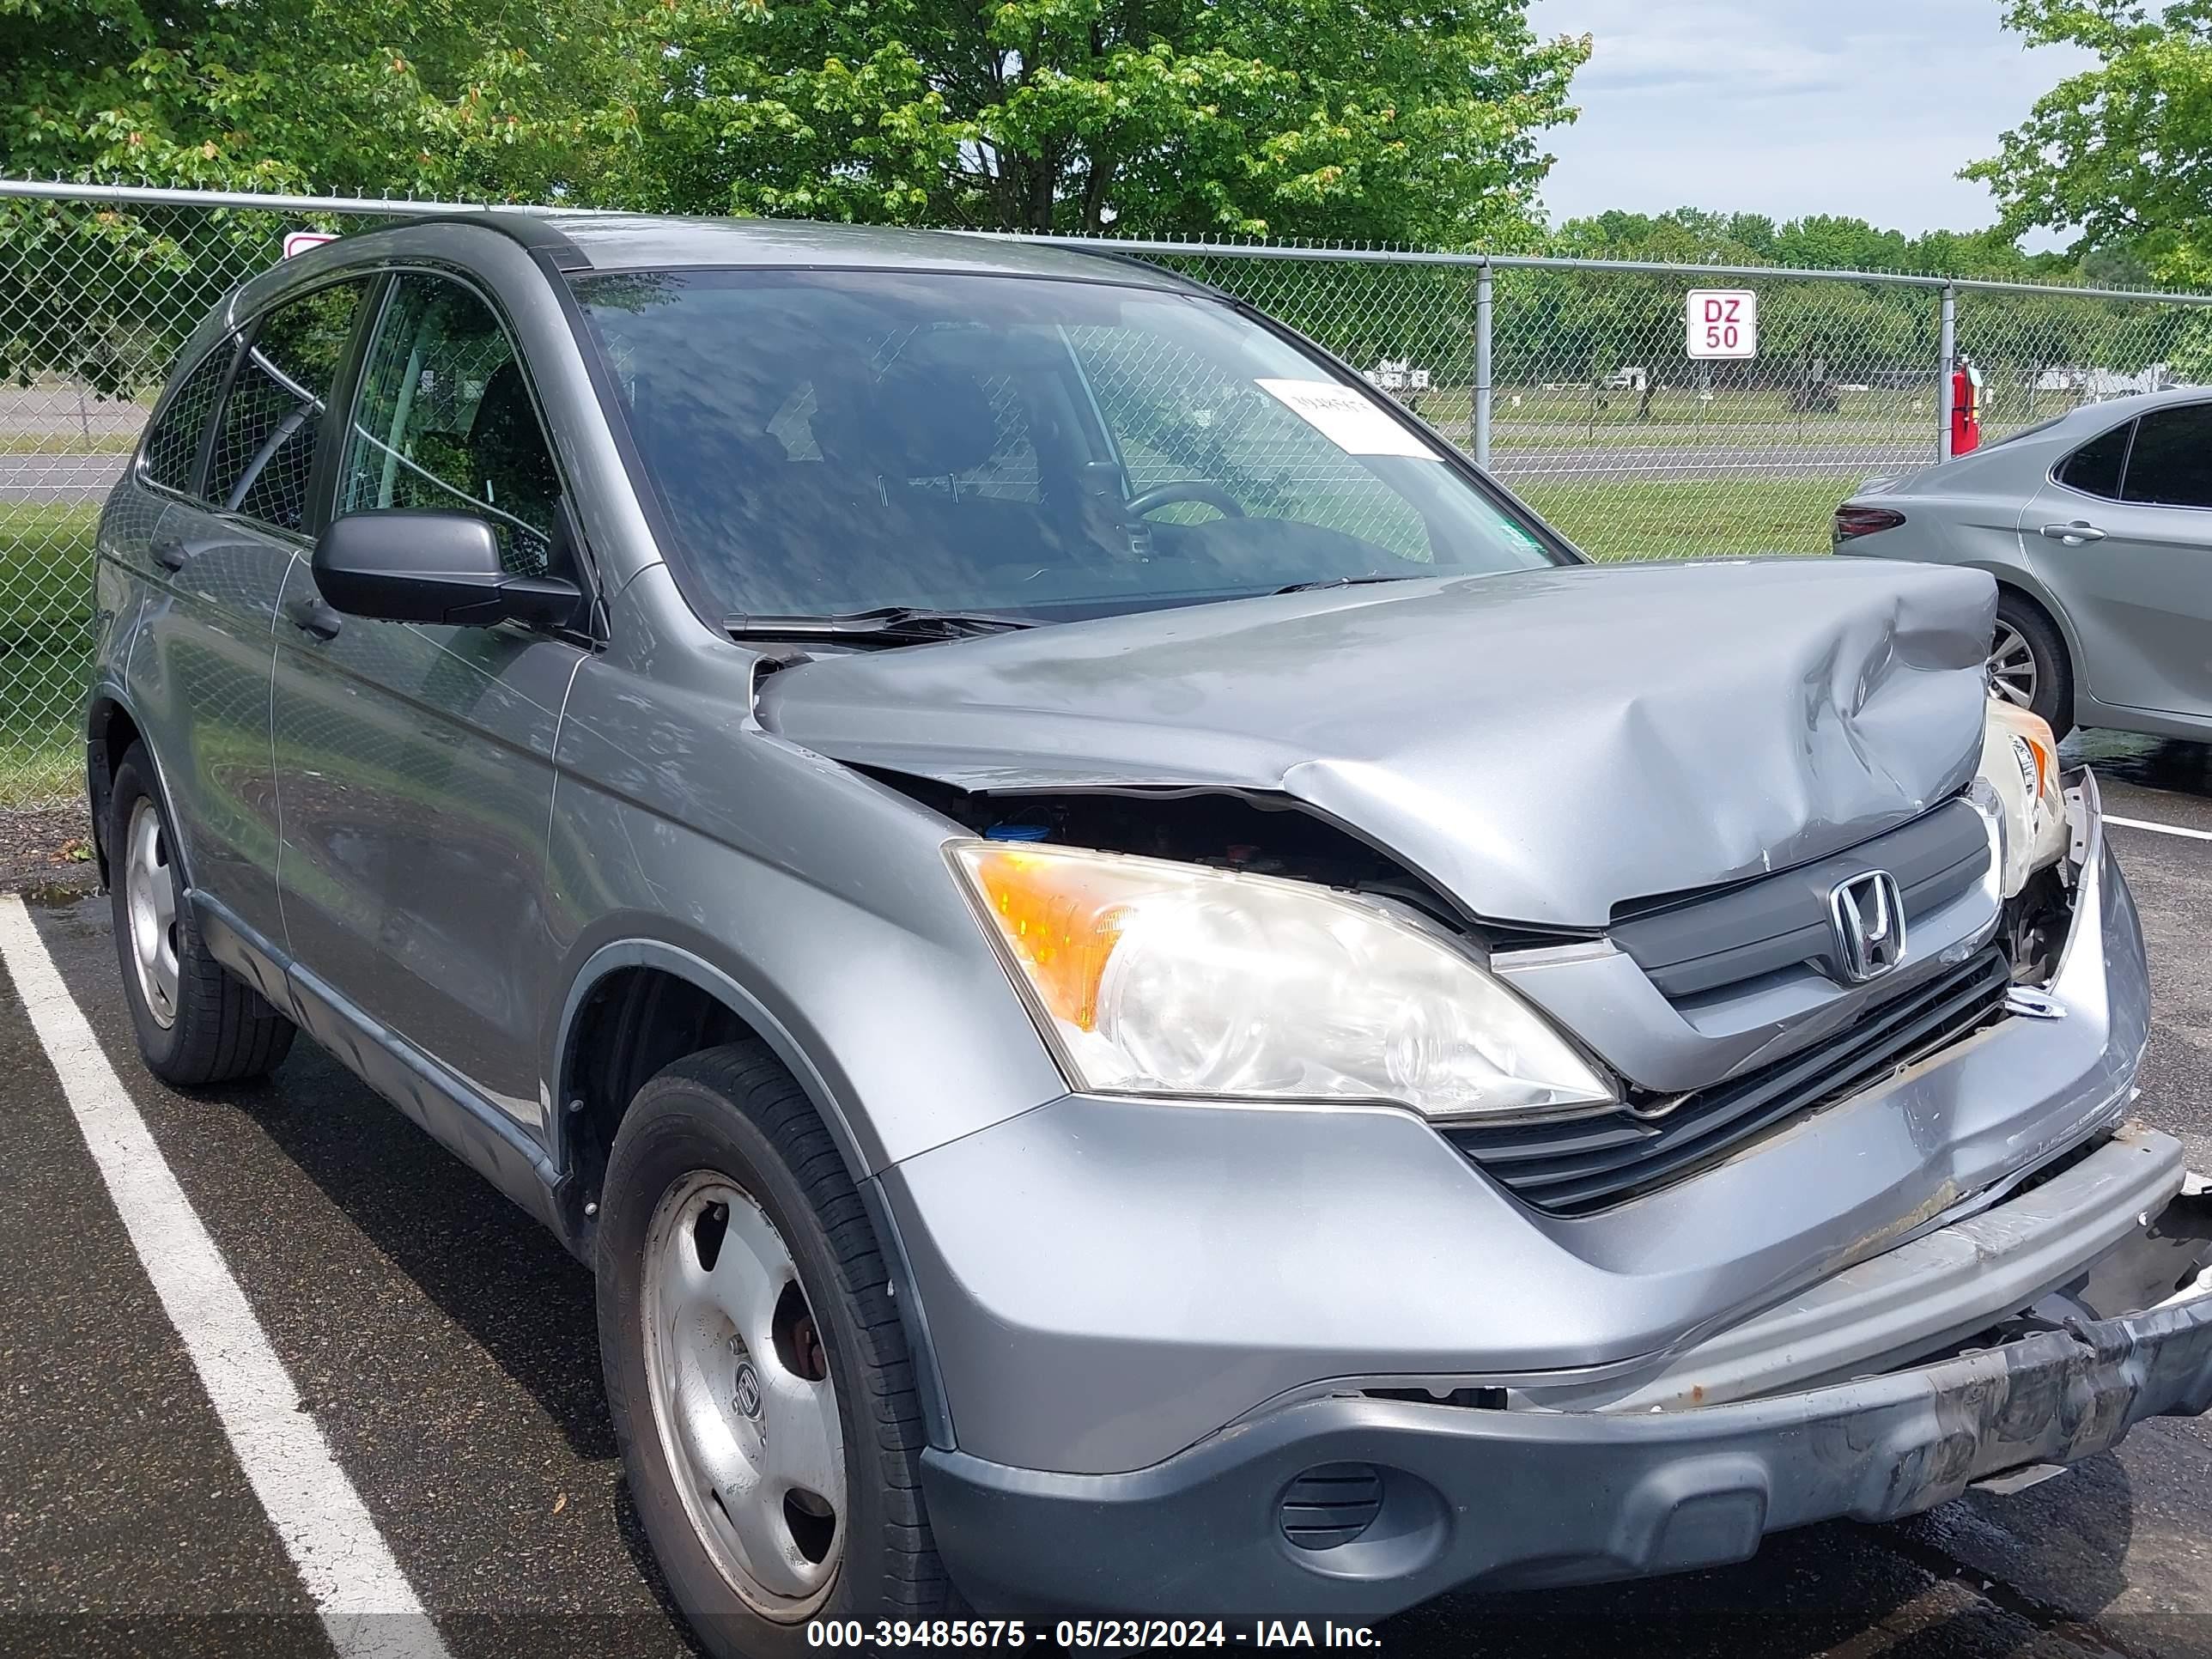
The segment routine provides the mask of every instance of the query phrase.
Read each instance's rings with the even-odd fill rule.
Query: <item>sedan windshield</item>
[[[830,617],[896,607],[1038,620],[1082,617],[1340,581],[1498,572],[1557,562],[1557,555],[1380,399],[1222,302],[1200,296],[1102,283],[933,273],[690,270],[582,276],[574,283],[699,603],[737,618]]]

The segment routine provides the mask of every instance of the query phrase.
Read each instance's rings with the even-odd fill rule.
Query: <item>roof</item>
[[[2172,404],[2202,401],[2212,396],[2212,389],[2203,386],[2172,386],[2153,392],[2139,392],[2081,404],[2048,424],[2055,427],[2063,423],[2070,428],[2086,425],[2119,425],[2126,419],[2148,410]]]
[[[1196,286],[1164,270],[1115,254],[1109,242],[1085,250],[955,231],[915,230],[784,219],[707,218],[574,211],[524,214],[495,211],[472,216],[528,242],[543,242],[550,230],[571,243],[595,270],[689,266],[817,267],[942,270],[1108,281],[1186,290]]]

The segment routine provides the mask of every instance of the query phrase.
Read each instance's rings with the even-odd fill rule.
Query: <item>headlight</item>
[[[1437,1119],[1559,1110],[1611,1102],[1613,1092],[1571,1048],[1492,977],[1444,941],[1373,906],[1309,884],[1139,857],[1058,848],[980,842],[952,843],[951,855],[1076,1086],[1099,1091],[1272,1100],[1391,1100]]]
[[[1996,848],[2003,896],[2018,894],[2032,872],[2056,862],[2067,849],[2068,836],[2054,734],[2048,724],[2034,714],[1994,697],[1987,702],[1982,755],[1973,793],[1980,807],[2000,828]]]

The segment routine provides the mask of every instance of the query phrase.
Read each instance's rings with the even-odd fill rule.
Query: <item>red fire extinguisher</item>
[[[1954,457],[1968,454],[1978,447],[1981,436],[1981,394],[1984,381],[1980,371],[1964,357],[1960,357],[1953,378],[1953,400],[1950,453]]]

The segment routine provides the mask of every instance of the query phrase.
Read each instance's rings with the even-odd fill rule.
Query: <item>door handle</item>
[[[319,599],[302,599],[293,601],[287,608],[286,613],[289,620],[301,631],[319,641],[328,641],[337,636],[342,628],[342,619],[338,612]]]
[[[179,537],[169,536],[155,540],[150,549],[151,556],[157,565],[172,573],[180,572],[190,560],[191,553]]]
[[[2070,523],[2045,525],[2039,532],[2044,537],[2058,541],[2068,546],[2076,546],[2105,539],[2108,532],[2085,521],[2076,521]]]

